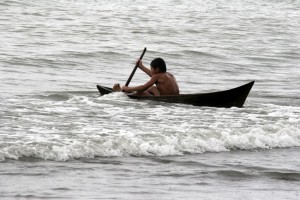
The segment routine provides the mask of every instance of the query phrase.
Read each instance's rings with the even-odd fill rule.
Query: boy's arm
[[[128,92],[139,91],[144,91],[146,90],[155,84],[159,77],[159,75],[156,75],[152,76],[150,80],[146,83],[143,85],[138,86],[134,87],[130,87],[124,86],[122,87],[122,91]]]
[[[143,65],[142,61],[139,60],[138,63],[139,61],[139,68],[151,77],[152,77],[152,75],[151,70],[147,68]]]

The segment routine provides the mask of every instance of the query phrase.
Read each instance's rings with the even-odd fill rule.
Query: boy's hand
[[[120,92],[121,90],[120,84],[115,84],[113,87],[113,91],[116,92]]]
[[[122,91],[126,92],[130,92],[127,90],[130,88],[127,86],[123,86],[122,89]]]
[[[142,61],[139,59],[138,59],[136,63],[136,65],[137,63],[139,67],[142,67],[143,65]]]

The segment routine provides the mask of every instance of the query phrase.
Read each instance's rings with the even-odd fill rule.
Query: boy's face
[[[152,75],[154,75],[158,73],[159,73],[159,69],[157,67],[156,69],[151,66],[151,71]]]
[[[151,66],[151,71],[152,75],[157,74],[159,73],[159,69],[157,67],[156,69],[152,67]]]

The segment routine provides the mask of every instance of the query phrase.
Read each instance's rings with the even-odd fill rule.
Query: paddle
[[[138,66],[139,66],[139,62],[137,62],[134,68],[127,81],[125,85],[126,86],[128,86],[132,78],[136,71]],[[141,61],[147,49],[145,48],[147,47],[145,47],[139,59]]]

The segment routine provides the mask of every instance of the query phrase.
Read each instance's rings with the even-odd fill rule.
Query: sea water
[[[159,1],[121,0],[111,1],[101,0],[1,0],[0,8],[0,199],[187,199],[300,199],[300,58],[300,0],[250,0]],[[243,108],[215,108],[132,100],[122,93],[114,93],[100,97],[95,84],[110,86],[116,83],[125,83],[144,47],[148,49],[143,60],[146,67],[156,57],[164,57],[169,72],[174,74],[179,84],[181,93],[211,92],[233,88],[251,81],[256,81]],[[141,85],[150,78],[138,69],[129,85]]]

